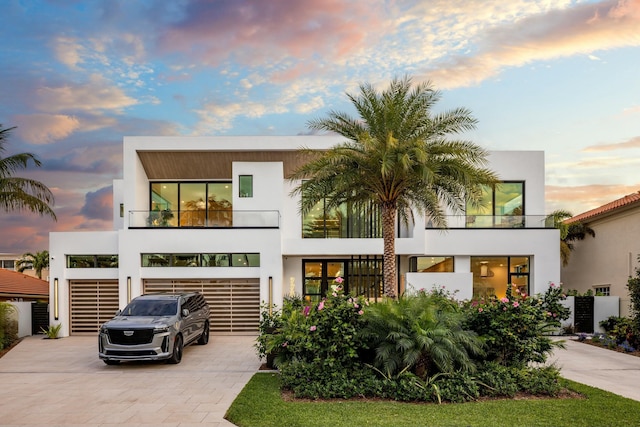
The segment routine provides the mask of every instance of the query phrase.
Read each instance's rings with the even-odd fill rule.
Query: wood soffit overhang
[[[138,155],[147,176],[151,180],[173,180],[180,179],[203,180],[232,180],[232,162],[283,162],[284,172],[284,177],[288,178],[295,169],[305,162],[309,160],[310,156],[302,153],[298,150],[272,150],[268,151],[138,151]]]

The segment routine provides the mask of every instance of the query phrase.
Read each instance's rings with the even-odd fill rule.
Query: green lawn
[[[499,400],[458,404],[423,404],[382,401],[375,402],[342,401],[320,402],[286,402],[282,400],[279,388],[279,375],[272,373],[256,373],[233,403],[225,416],[228,420],[241,427],[287,427],[302,426],[306,427],[323,426],[339,427],[380,426],[398,427],[433,426],[498,426],[549,427],[578,426],[611,427],[622,426],[626,427],[639,425],[640,403],[636,401],[578,383],[567,381],[568,387],[584,395],[587,399],[555,399]]]

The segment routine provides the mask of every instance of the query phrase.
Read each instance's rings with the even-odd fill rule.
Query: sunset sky
[[[122,177],[122,136],[145,135],[292,135],[308,133],[307,120],[325,116],[329,109],[354,113],[344,93],[355,93],[359,83],[369,82],[383,89],[394,76],[412,75],[415,81],[430,80],[443,96],[435,111],[467,106],[479,121],[477,130],[464,137],[490,150],[544,150],[546,154],[546,212],[561,208],[577,214],[640,190],[640,1],[400,0],[211,0],[147,1],[4,0],[0,36],[0,123],[5,127],[17,126],[6,145],[8,153],[33,152],[44,165],[19,174],[42,181],[55,193],[58,222],[32,214],[0,212],[0,253],[48,250],[48,232],[111,229],[112,179]]]

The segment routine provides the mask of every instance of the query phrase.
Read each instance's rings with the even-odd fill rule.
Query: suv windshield
[[[177,314],[177,301],[173,300],[135,300],[126,306],[120,315],[127,316],[169,316]]]

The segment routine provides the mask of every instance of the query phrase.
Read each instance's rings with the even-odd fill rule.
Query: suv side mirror
[[[184,308],[183,310],[182,308],[182,315],[183,317],[187,317],[190,313],[188,309]]]

